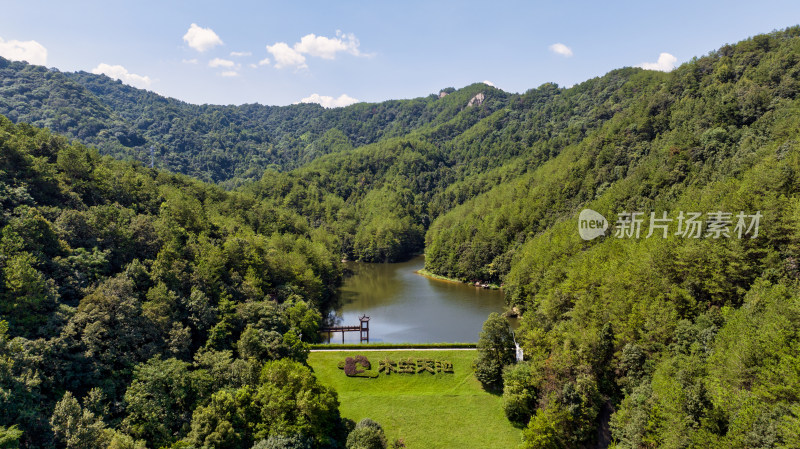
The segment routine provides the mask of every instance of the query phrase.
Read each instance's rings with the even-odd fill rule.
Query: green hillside
[[[531,171],[560,153],[562,149],[582,141],[588,132],[600,126],[611,117],[606,111],[615,100],[626,106],[636,99],[626,97],[632,78],[648,76],[638,69],[621,69],[569,89],[562,89],[552,84],[546,84],[519,97],[509,106],[491,114],[473,125],[469,118],[482,112],[473,108],[447,123],[420,129],[403,137],[385,139],[377,143],[321,157],[289,173],[267,172],[260,181],[241,188],[258,196],[272,199],[308,218],[312,224],[330,231],[339,237],[345,258],[367,261],[396,261],[422,249],[424,244],[424,232],[435,218],[467,200]]]
[[[527,379],[532,418],[526,432],[527,447],[547,447],[561,440],[568,448],[597,441],[597,430],[611,411],[610,435],[619,447],[793,447],[798,441],[800,322],[798,295],[798,192],[800,104],[797,97],[800,74],[800,29],[794,28],[727,46],[665,74],[642,72],[630,80],[629,91],[637,99],[628,108],[609,106],[617,112],[602,127],[533,171],[458,206],[432,223],[426,238],[426,269],[452,277],[503,280],[509,303],[522,309],[523,345],[534,375]],[[686,238],[675,235],[679,211],[702,213],[705,221],[714,211],[763,215],[757,238]],[[613,224],[621,212],[642,211],[647,218],[667,212],[674,221],[670,238],[645,238],[646,226],[640,238],[615,238]],[[611,234],[585,242],[578,235],[578,214],[583,207],[598,211],[611,221]]]
[[[241,387],[257,391],[278,386],[292,392],[316,392],[324,410],[303,410],[316,420],[313,424],[286,424],[284,434],[300,433],[321,443],[343,440],[334,393],[315,385],[306,366],[307,340],[313,341],[321,319],[320,311],[332,298],[342,275],[334,239],[323,231],[310,229],[302,217],[268,202],[181,176],[99,156],[96,151],[28,125],[15,125],[0,116],[0,383],[0,442],[14,446],[21,437],[22,447],[119,447],[168,446],[190,434],[194,445],[218,438],[217,426],[206,420],[226,414],[214,408],[214,401]],[[269,436],[253,431],[229,442],[235,446]],[[281,385],[268,379],[289,373],[297,377]],[[252,408],[268,407],[272,400],[252,398]],[[251,419],[251,425],[264,425],[261,419]]]
[[[96,75],[84,72],[70,73],[0,58],[0,113],[15,122],[23,122],[47,128],[98,148],[102,154],[150,163],[150,147],[154,148],[156,167],[233,187],[249,180],[258,180],[267,168],[286,170],[300,166],[322,155],[375,142],[390,137],[403,135],[417,128],[449,122],[458,117],[460,123],[472,123],[502,106],[510,95],[481,83],[458,90],[445,89],[452,94],[440,99],[435,95],[409,100],[389,101],[377,104],[359,104],[329,111],[316,104],[302,104],[280,107],[251,104],[238,106],[194,105],[122,84],[104,75]],[[481,91],[486,97],[478,113],[462,114],[469,100]]]

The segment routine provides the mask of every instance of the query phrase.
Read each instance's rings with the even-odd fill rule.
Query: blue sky
[[[800,23],[800,1],[747,1],[713,2],[575,1],[483,2],[429,1],[391,2],[373,1],[217,2],[165,0],[132,2],[3,0],[0,18],[0,55],[40,63],[66,71],[86,70],[110,74],[132,84],[192,103],[286,105],[306,99],[336,105],[358,100],[371,102],[428,95],[446,87],[459,87],[486,80],[509,92],[523,92],[549,81],[568,86],[620,67],[656,63],[663,52],[660,68],[669,68],[722,46],[762,33]]]

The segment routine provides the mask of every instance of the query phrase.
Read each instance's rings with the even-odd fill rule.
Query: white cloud
[[[657,62],[645,62],[637,66],[647,70],[654,70],[668,72],[674,69],[677,62],[677,58],[669,53],[663,52],[659,55]]]
[[[324,96],[314,93],[308,97],[301,99],[299,103],[316,103],[326,108],[334,108],[347,106],[358,102],[360,101],[343,93],[339,98],[334,98],[330,96]]]
[[[238,72],[234,71],[223,71],[221,74],[221,76],[226,77],[236,77],[239,75]]]
[[[360,43],[353,33],[346,34],[337,29],[335,37],[318,36],[312,33],[304,36],[291,47],[286,42],[278,42],[273,45],[267,45],[267,50],[275,58],[275,68],[292,67],[299,69],[307,68],[306,55],[331,60],[336,58],[337,53],[343,52],[356,56],[373,56],[361,52],[359,48]],[[269,62],[261,63],[258,65],[264,65]]]
[[[235,66],[235,63],[232,61],[219,58],[215,58],[210,61],[209,60],[208,66],[213,68],[222,67],[230,68]]]
[[[104,63],[100,63],[98,66],[91,70],[92,73],[97,74],[104,74],[112,78],[120,80],[124,83],[140,88],[147,88],[151,85],[151,80],[149,77],[131,73],[124,67],[120,65],[111,65]]]
[[[269,65],[271,61],[270,60],[269,58],[264,58],[256,63],[252,63],[248,65],[252,68],[256,68],[260,66],[264,66]]]
[[[222,45],[223,43],[219,36],[210,28],[203,28],[194,23],[193,22],[183,38],[191,48],[192,48],[200,52],[206,51],[218,45]]]
[[[496,87],[495,84],[488,80],[484,80],[483,83],[491,87]]]
[[[25,41],[11,40],[6,42],[0,37],[0,55],[11,60],[22,61],[26,61],[31,64],[45,65],[47,58],[47,49],[35,40]]]
[[[573,56],[572,50],[567,46],[561,43],[556,43],[548,47],[551,51],[565,57],[569,57]]]
[[[313,33],[302,37],[300,41],[294,45],[294,49],[298,52],[325,59],[334,59],[337,52],[346,52],[356,56],[361,56],[359,48],[360,43],[353,33],[345,34],[337,30],[335,38],[330,38],[323,36],[317,36]]]
[[[190,59],[184,59],[183,58],[182,63],[189,64],[196,64],[198,63],[198,59],[194,58]]]
[[[290,47],[284,42],[278,42],[273,45],[266,47],[267,51],[271,54],[275,60],[275,67],[279,69],[285,67],[294,67],[298,69],[308,68],[305,62],[305,58],[301,53]]]
[[[235,51],[230,53],[230,56],[235,57],[239,57],[250,56],[253,54],[252,53],[248,51],[244,51],[238,52],[240,51]]]

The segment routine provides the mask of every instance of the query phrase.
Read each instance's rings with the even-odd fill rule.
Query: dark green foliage
[[[510,301],[525,311],[518,335],[531,362],[544,368],[532,378],[542,386],[538,396],[539,410],[531,420],[525,443],[572,447],[594,443],[605,431],[619,448],[670,447],[791,447],[795,432],[796,383],[797,369],[786,369],[795,362],[797,326],[792,309],[797,298],[798,200],[795,174],[799,167],[796,149],[798,110],[796,95],[780,88],[782,82],[793,85],[800,79],[797,27],[757,38],[768,44],[769,51],[749,40],[695,60],[668,74],[643,74],[635,81],[643,95],[631,108],[622,108],[598,131],[513,185],[501,186],[442,218],[442,231],[434,222],[427,240],[435,242],[456,224],[467,227],[497,220],[526,225],[524,238],[514,240],[498,233],[497,247],[514,251],[505,284]],[[597,210],[614,222],[619,211],[760,211],[764,216],[758,238],[702,239],[660,238],[618,239],[611,236],[584,243],[576,231],[577,215],[583,207]],[[519,209],[507,208],[497,201],[517,194]],[[765,91],[771,99],[767,108],[759,97]],[[543,418],[552,406],[554,416]]]
[[[387,441],[382,427],[376,422],[368,418],[363,418],[349,434],[346,441],[346,449],[387,449]]]
[[[56,441],[68,449],[76,449],[103,448],[108,442],[109,435],[101,418],[92,413],[88,408],[82,407],[70,392],[66,392],[61,400],[56,404],[50,421],[54,432]]]
[[[250,447],[256,442],[271,436],[290,435],[304,435],[313,440],[315,446],[331,444],[339,431],[341,424],[336,393],[326,387],[319,385],[308,368],[294,361],[283,359],[265,364],[257,384],[236,389],[225,389],[213,394],[208,405],[199,407],[194,412],[188,441],[197,447],[233,448]]]
[[[541,375],[537,373],[537,369],[529,362],[521,362],[516,364],[507,366],[503,373],[503,406],[506,416],[511,422],[521,426],[526,426],[531,417],[536,411],[538,404],[539,385],[536,383],[541,380]]]
[[[558,154],[566,145],[580,141],[588,130],[599,127],[608,117],[594,115],[592,110],[613,95],[622,96],[626,81],[636,74],[637,70],[621,70],[567,91],[548,83],[523,95],[505,95],[484,85],[469,86],[436,101],[448,107],[460,103],[463,110],[443,122],[437,120],[400,137],[391,137],[351,150],[323,156],[289,173],[267,172],[259,182],[243,188],[259,197],[270,198],[308,218],[311,226],[329,230],[337,236],[342,253],[346,258],[374,262],[401,260],[423,248],[425,231],[436,217],[495,186],[512,181]],[[473,245],[459,241],[444,247],[428,239],[426,250],[429,269],[458,279],[496,281],[510,268],[511,253],[484,262],[495,262],[488,271],[476,272],[471,267],[494,252],[500,246],[485,247],[482,241]],[[465,107],[471,97],[480,92],[487,93],[487,100],[479,106]],[[477,238],[474,227],[458,230],[458,237],[468,240]],[[456,262],[465,269],[455,270],[443,262],[442,256]],[[497,230],[504,236],[517,236],[518,228]],[[512,224],[499,220],[495,225],[501,227]]]
[[[570,416],[566,411],[556,403],[550,403],[546,407],[538,409],[530,421],[523,434],[523,443],[521,447],[525,449],[564,449],[572,447],[569,443],[568,427],[570,426]]]
[[[267,360],[286,358],[305,361],[309,341],[318,341],[319,311],[333,296],[341,277],[338,250],[327,232],[309,229],[296,214],[248,194],[232,193],[187,178],[105,158],[79,144],[71,144],[46,132],[0,118],[0,191],[4,192],[0,237],[0,388],[11,395],[0,395],[0,427],[20,429],[22,447],[108,445],[122,447],[170,445],[188,434],[193,412],[218,390],[256,384],[261,366]]]
[[[488,389],[501,389],[503,385],[503,371],[505,367],[515,361],[515,351],[514,340],[507,320],[497,313],[492,313],[483,325],[477,346],[478,356],[473,364],[476,378]]]
[[[360,203],[356,213],[361,222],[353,239],[353,253],[361,260],[377,262],[383,262],[400,260],[410,257],[413,253],[422,249],[423,239],[423,229],[422,225],[409,209],[413,206],[409,201],[413,194],[410,190],[396,192],[384,188],[380,190],[371,190]]]
[[[302,104],[280,107],[251,104],[236,106],[194,105],[135,88],[104,76],[84,72],[63,73],[53,69],[0,59],[0,113],[16,123],[25,122],[44,127],[98,147],[102,153],[121,158],[150,163],[150,147],[154,148],[156,167],[193,176],[206,181],[221,182],[232,187],[249,180],[257,180],[269,168],[287,169],[297,167],[329,153],[336,153],[391,137],[400,136],[420,127],[447,122],[458,116],[465,116],[459,121],[461,129],[474,123],[486,113],[501,108],[507,94],[483,84],[476,84],[439,100],[436,96],[375,104],[357,104],[346,108],[327,110],[316,104]],[[484,92],[487,98],[481,107],[462,112],[464,105],[479,92]],[[82,165],[76,159],[69,159],[70,173],[80,176]]]
[[[174,442],[174,435],[187,434],[191,420],[191,414],[198,402],[208,395],[212,381],[210,375],[202,370],[190,371],[190,364],[174,359],[161,360],[158,356],[135,368],[133,378],[124,396],[127,414],[124,426],[132,437],[148,441],[159,447],[168,446]]]

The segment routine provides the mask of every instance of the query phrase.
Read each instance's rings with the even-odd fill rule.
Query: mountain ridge
[[[386,135],[401,135],[419,127],[446,121],[466,108],[455,105],[466,95],[473,97],[480,92],[492,97],[507,97],[506,93],[482,83],[476,83],[454,91],[454,95],[440,99],[434,94],[407,100],[390,100],[378,103],[361,103],[343,108],[327,109],[315,104],[300,104],[285,106],[266,106],[255,103],[239,105],[196,105],[124,84],[107,76],[81,72],[63,72],[29,64],[1,59],[0,64],[0,112],[15,122],[21,121],[44,127],[96,146],[104,153],[120,158],[149,162],[149,148],[153,146],[160,166],[175,172],[191,175],[203,180],[222,183],[232,187],[246,180],[257,179],[265,168],[291,169],[311,160],[320,152],[331,151],[314,144],[322,141],[326,132],[337,129],[346,135],[353,147],[378,141]]]

